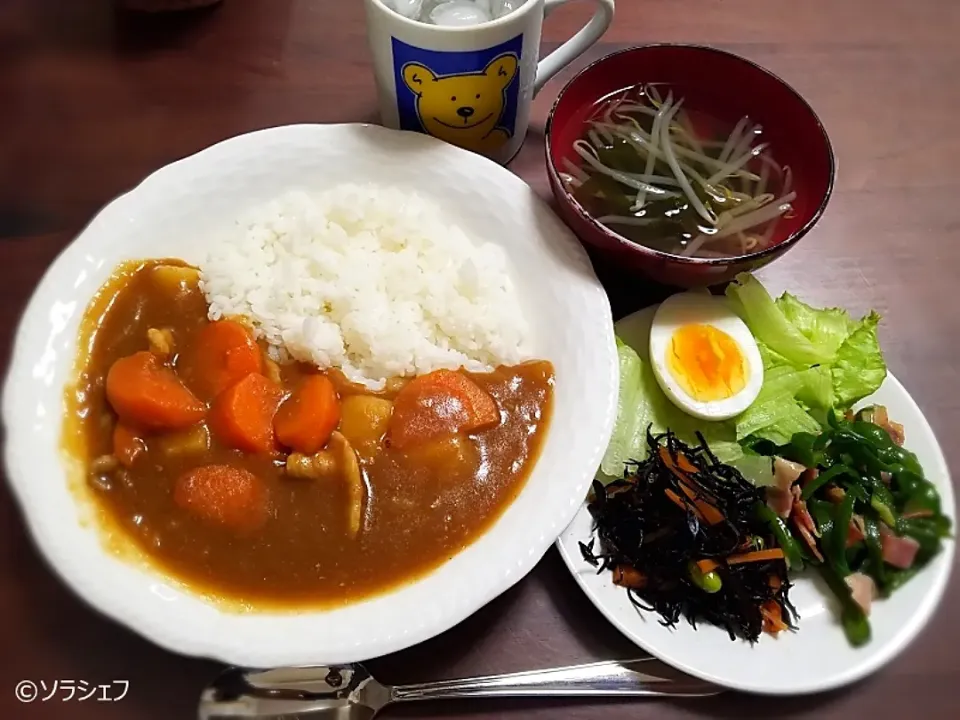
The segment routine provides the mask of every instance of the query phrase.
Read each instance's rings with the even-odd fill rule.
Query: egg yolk
[[[747,363],[738,345],[730,335],[712,326],[703,324],[691,324],[680,327],[673,333],[667,353],[667,363],[671,374],[683,390],[694,400],[705,402],[722,400],[733,396],[743,390],[746,384]]]

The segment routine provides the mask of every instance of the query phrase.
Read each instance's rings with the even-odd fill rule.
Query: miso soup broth
[[[684,100],[664,84],[642,84],[623,89],[600,100],[588,113],[579,139],[574,142],[561,174],[568,190],[596,220],[633,242],[674,255],[705,257],[730,257],[757,252],[773,244],[777,223],[792,212],[795,199],[790,167],[779,164],[761,126],[747,116],[733,123],[685,106]]]

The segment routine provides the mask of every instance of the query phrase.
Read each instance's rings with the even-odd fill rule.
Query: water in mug
[[[406,17],[420,22],[442,26],[467,26],[480,24],[505,16],[523,5],[526,0],[383,0],[387,6]]]

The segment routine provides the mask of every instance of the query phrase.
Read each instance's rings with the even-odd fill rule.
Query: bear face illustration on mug
[[[394,39],[394,59],[397,78],[397,102],[401,128],[423,132],[461,147],[485,154],[492,153],[509,141],[515,131],[519,82],[518,74],[522,44],[522,35],[495,47],[480,51],[458,52],[430,51],[412,47]]]

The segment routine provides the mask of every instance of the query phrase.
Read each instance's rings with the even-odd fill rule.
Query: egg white
[[[699,419],[717,421],[732,418],[747,409],[756,399],[762,386],[764,377],[762,360],[756,340],[746,325],[731,308],[726,298],[703,293],[687,292],[671,296],[658,307],[652,322],[649,344],[651,364],[658,383],[670,400],[683,411]],[[746,365],[745,385],[742,390],[731,397],[715,401],[698,401],[685,391],[670,372],[667,357],[674,333],[683,326],[691,324],[709,325],[727,334],[738,346]]]

